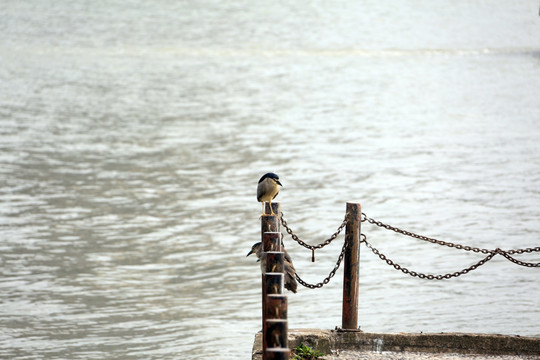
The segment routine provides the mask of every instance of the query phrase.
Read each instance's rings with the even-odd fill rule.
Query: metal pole
[[[354,330],[358,329],[358,300],[359,278],[359,268],[360,242],[359,244],[361,217],[361,205],[358,203],[348,203],[346,209],[348,216],[347,218],[345,240],[347,244],[344,259],[343,303],[342,310],[342,329],[349,329]]]
[[[283,292],[284,279],[283,268],[283,255],[277,264],[272,262],[274,259],[274,255],[269,256],[269,252],[277,248],[280,244],[280,234],[276,232],[266,232],[262,234],[262,244],[264,253],[263,253],[261,261],[262,281],[262,321],[263,343],[263,359],[267,359],[264,354],[267,347],[266,338],[267,326],[267,307],[268,295],[273,294],[282,294]],[[282,271],[280,272],[269,272],[268,269],[277,269]]]
[[[265,215],[261,217],[261,222],[262,244],[264,252],[261,262],[262,276],[262,320],[263,360],[271,360],[278,359],[289,360],[290,354],[288,347],[287,300],[287,296],[283,295],[284,273],[284,253],[281,246],[280,219],[280,203],[272,203],[272,210],[278,216]],[[269,204],[265,202],[265,213],[270,213]]]

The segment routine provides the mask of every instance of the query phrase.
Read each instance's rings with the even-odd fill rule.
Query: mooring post
[[[280,207],[280,203],[272,203],[272,209],[277,216],[271,215],[265,215],[261,216],[261,234],[268,232],[280,232],[281,226],[280,220],[281,212]],[[265,202],[265,214],[271,214],[269,203]]]
[[[280,203],[271,203],[272,209],[276,215],[262,215],[261,220],[262,245],[264,252],[261,260],[262,280],[262,322],[263,360],[289,360],[290,354],[288,347],[287,300],[287,296],[283,295],[284,275],[284,254],[281,244]],[[265,203],[265,213],[270,213],[270,207],[268,203]]]
[[[347,217],[345,239],[347,246],[345,251],[344,262],[343,300],[342,313],[342,329],[349,329],[354,330],[358,329],[358,302],[359,280],[359,265],[360,245],[359,240],[360,236],[361,212],[361,205],[358,203],[349,203],[348,201],[346,208]]]

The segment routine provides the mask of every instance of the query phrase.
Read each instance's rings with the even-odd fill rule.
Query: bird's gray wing
[[[295,274],[296,274],[294,267],[292,267],[292,263],[286,263],[284,264],[285,276],[285,281],[284,287],[294,293],[297,293],[297,282],[295,278]]]
[[[257,191],[257,201],[261,202],[261,198],[264,194],[264,181],[259,183],[258,182]]]
[[[288,252],[284,249],[283,248],[284,254],[284,258],[286,262],[290,263],[290,265],[293,269],[294,271],[294,265],[293,267],[292,259]]]

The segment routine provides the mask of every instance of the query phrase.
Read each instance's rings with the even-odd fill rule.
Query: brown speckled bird
[[[285,277],[284,282],[284,287],[290,291],[296,294],[297,290],[296,272],[290,256],[285,249],[284,252],[284,273]],[[261,261],[261,268],[264,272],[266,265],[265,263],[263,247],[261,242],[256,242],[252,247],[252,248],[247,255],[248,256],[255,253],[258,259],[257,261]]]

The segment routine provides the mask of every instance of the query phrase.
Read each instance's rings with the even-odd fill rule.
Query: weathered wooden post
[[[342,311],[342,329],[347,329],[354,330],[358,329],[358,302],[359,280],[359,264],[360,246],[359,239],[360,235],[361,213],[361,205],[358,203],[351,203],[347,202],[346,209],[348,216],[346,226],[345,241],[347,245],[344,258],[343,302]]]
[[[281,211],[280,208],[280,203],[272,203],[272,208],[275,214],[279,215],[277,216],[267,215],[261,216],[261,233],[270,232],[279,232],[281,227],[280,228],[280,223],[279,216]],[[269,214],[271,213],[269,204],[265,201],[265,214]]]
[[[270,215],[265,215],[261,217],[262,244],[264,252],[261,262],[262,278],[262,322],[263,360],[288,360],[291,352],[288,348],[287,302],[287,296],[283,295],[284,275],[284,253],[281,248],[280,213],[280,203],[272,203],[272,210],[278,216]],[[265,213],[270,213],[270,207],[268,203],[265,203]]]

